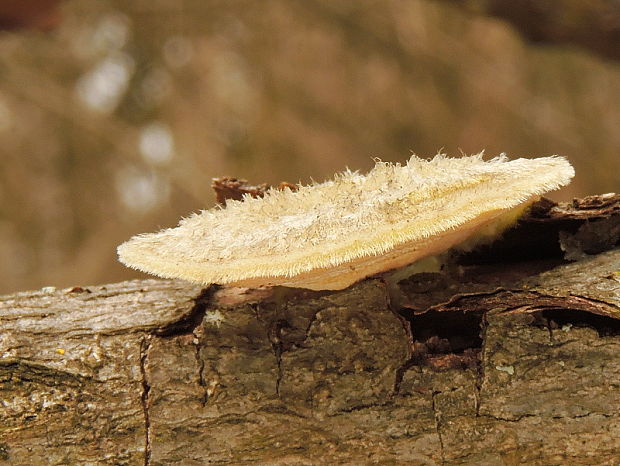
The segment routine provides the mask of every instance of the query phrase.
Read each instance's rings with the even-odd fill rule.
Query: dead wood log
[[[620,281],[620,195],[597,196],[563,206],[544,201],[498,243],[455,259],[440,273],[420,273],[389,287],[383,277],[371,278],[339,292],[315,292],[287,289],[251,290],[212,287],[206,290],[180,281],[148,280],[63,290],[46,289],[0,297],[0,463],[13,464],[340,464],[617,464],[620,447]]]

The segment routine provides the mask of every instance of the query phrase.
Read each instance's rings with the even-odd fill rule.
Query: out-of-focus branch
[[[60,21],[60,14],[59,7],[61,0],[22,0],[18,1],[0,2],[0,30],[29,29],[35,29],[48,31],[56,27]]]
[[[447,0],[466,10],[480,14],[502,18],[510,23],[525,37],[532,41],[544,43],[578,45],[605,57],[620,61],[620,3],[615,0],[597,0],[585,2],[578,0],[555,0],[542,2],[534,0],[488,0],[481,2],[477,0]]]

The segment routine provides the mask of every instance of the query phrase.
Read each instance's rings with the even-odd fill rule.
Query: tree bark
[[[181,281],[146,280],[67,290],[44,289],[0,298],[0,463],[15,464],[302,464],[617,464],[620,447],[620,263],[620,195],[591,197],[565,206],[542,201],[505,238],[475,253],[451,258],[440,273],[418,273],[400,282],[376,276],[338,292],[315,292],[281,288],[253,290],[213,287],[204,290]],[[562,255],[581,260],[569,263]]]

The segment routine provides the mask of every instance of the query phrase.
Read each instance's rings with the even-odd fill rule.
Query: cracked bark
[[[442,392],[433,392],[432,397],[432,406],[435,422],[435,429],[439,440],[440,448],[440,454],[441,462],[445,464],[444,443],[442,437],[442,430],[440,427],[441,418],[437,410],[436,405],[436,396]]]
[[[142,385],[143,389],[141,397],[141,402],[143,410],[144,416],[145,443],[144,452],[144,465],[149,466],[151,453],[150,422],[149,401],[150,385],[147,374],[148,360],[148,352],[150,345],[151,336],[146,336],[141,340],[140,347],[140,371],[142,379]]]
[[[452,258],[440,274],[417,274],[397,285],[398,300],[381,277],[371,278],[338,293],[283,289],[251,290],[213,287],[205,291],[181,281],[147,280],[96,287],[22,293],[0,298],[0,460],[12,464],[168,464],[245,463],[278,464],[392,463],[423,464],[592,464],[615,464],[620,446],[620,359],[620,254],[617,233],[620,198],[604,196],[561,206],[541,202],[519,226],[494,245],[469,255]],[[577,262],[564,262],[563,255],[583,258]]]

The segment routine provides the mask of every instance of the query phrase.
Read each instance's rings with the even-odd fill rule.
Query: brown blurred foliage
[[[214,204],[210,178],[225,175],[247,178],[251,183],[321,180],[346,167],[369,170],[374,155],[392,161],[406,161],[411,151],[429,156],[441,149],[449,153],[507,152],[510,157],[562,154],[569,158],[578,170],[575,182],[555,198],[620,190],[620,67],[585,50],[566,46],[543,47],[525,42],[515,30],[500,20],[465,13],[449,4],[427,0],[395,1],[272,0],[264,2],[209,0],[75,0],[62,3],[62,22],[50,33],[27,30],[0,33],[0,292],[48,285],[65,286],[113,281],[139,275],[116,262],[115,246],[134,234],[175,225],[180,217]]]

